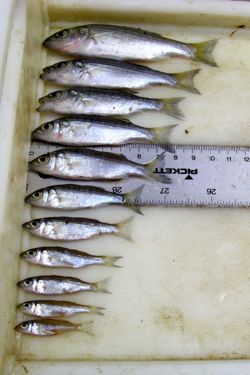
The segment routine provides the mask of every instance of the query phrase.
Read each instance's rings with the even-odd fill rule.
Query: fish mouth
[[[50,37],[49,37],[45,39],[42,44],[44,47],[50,47]]]
[[[40,74],[39,78],[41,79],[45,79],[45,74],[43,73],[41,74]]]
[[[46,96],[44,96],[40,98],[39,97],[38,101],[40,104],[44,103]]]
[[[25,200],[26,203],[29,203],[30,202],[31,194],[30,194],[26,196],[24,200]],[[20,255],[21,257],[21,254]]]
[[[36,137],[37,133],[37,129],[36,129],[32,131],[31,136],[31,140],[37,140],[37,135]]]
[[[27,229],[31,229],[32,228],[30,224],[28,223],[30,222],[27,222],[22,224],[22,228]]]
[[[36,108],[36,111],[41,112],[43,111],[42,106],[42,104]]]
[[[17,287],[21,288],[22,286],[22,281],[20,281],[16,284],[17,286]]]

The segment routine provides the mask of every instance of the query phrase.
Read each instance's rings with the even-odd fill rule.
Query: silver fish
[[[104,152],[100,152],[87,149],[78,150],[74,149],[60,149],[47,154],[42,155],[33,160],[29,164],[30,170],[46,175],[64,179],[77,180],[118,180],[132,176],[152,179],[164,183],[170,183],[171,179],[164,174],[155,173],[155,168],[157,167],[161,168],[164,163],[164,152],[158,158],[145,165],[143,165],[130,161],[125,156]]]
[[[71,88],[69,89],[55,91],[39,99],[40,106],[36,109],[40,112],[53,112],[61,114],[84,115],[82,114],[92,115],[115,116],[122,116],[145,111],[157,111],[164,112],[170,116],[180,119],[184,117],[177,105],[186,98],[181,97],[161,99],[156,99],[141,97],[137,96],[130,92],[124,92],[117,90],[104,89],[86,88]]]
[[[77,56],[85,56],[107,58],[112,58],[118,60],[157,60],[169,57],[179,57],[199,61],[213,66],[217,66],[212,54],[214,48],[218,40],[212,40],[199,43],[186,43],[166,38],[159,34],[147,31],[142,29],[123,26],[99,24],[88,24],[59,31],[50,36],[43,42],[43,46],[57,51],[63,54]]]
[[[24,334],[28,334],[34,336],[53,336],[60,333],[65,333],[78,330],[82,331],[87,334],[93,336],[93,334],[90,330],[90,326],[93,322],[88,322],[81,324],[76,324],[66,321],[62,320],[48,319],[41,319],[37,320],[33,320],[25,321],[17,325],[15,328],[16,331]]]
[[[35,206],[64,210],[74,210],[86,208],[91,208],[103,206],[110,204],[113,205],[122,205],[129,207],[136,212],[141,213],[140,208],[136,206],[137,202],[140,200],[142,191],[144,187],[144,185],[130,192],[123,194],[116,194],[94,186],[85,186],[70,184],[66,184],[64,185],[58,185],[46,187],[35,191],[26,197],[25,201]]]
[[[115,263],[123,257],[115,256],[102,256],[92,255],[85,252],[80,251],[63,247],[56,247],[48,246],[46,247],[39,247],[30,249],[20,254],[21,258],[22,258],[30,263],[43,266],[52,267],[76,268],[80,268],[92,265],[100,265],[118,267]]]
[[[145,143],[149,143],[164,144],[169,143],[169,138],[173,129],[177,126],[175,125],[152,128],[146,128],[138,126],[129,121],[97,116],[83,116],[79,117],[74,117],[60,118],[44,123],[32,132],[32,139],[61,144],[68,146],[111,145],[115,145],[140,142]]]
[[[180,73],[170,74],[158,71],[145,66],[130,63],[107,59],[96,59],[90,58],[83,60],[76,60],[59,62],[51,66],[44,68],[40,77],[44,80],[56,83],[62,85],[80,87],[84,86],[106,88],[131,89],[141,89],[151,85],[161,85],[185,90],[196,93],[200,92],[195,88],[193,80],[200,70],[198,69]]]
[[[102,281],[97,283],[89,283],[77,278],[73,277],[63,276],[50,275],[48,276],[38,276],[27,278],[17,283],[17,286],[27,292],[28,292],[40,295],[59,295],[76,293],[81,291],[86,292],[92,292],[109,293],[106,289],[106,284],[108,279]]]
[[[18,305],[17,308],[23,313],[28,315],[46,318],[65,317],[80,313],[91,313],[95,314],[104,315],[103,312],[104,308],[94,306],[82,305],[75,303],[67,301],[62,301],[40,300],[35,300],[31,301],[27,301]]]
[[[47,217],[45,218],[40,218],[32,220],[23,224],[23,228],[32,234],[36,236],[53,240],[66,241],[83,240],[88,239],[106,234],[114,234],[117,236],[131,241],[130,227],[133,216],[117,224],[112,224],[101,222],[97,220],[79,217]]]

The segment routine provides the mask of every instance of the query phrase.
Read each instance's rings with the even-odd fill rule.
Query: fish
[[[54,217],[38,218],[25,223],[21,226],[35,236],[52,240],[67,241],[84,240],[107,234],[113,234],[119,237],[132,241],[131,237],[130,228],[133,217],[130,217],[120,223],[112,224],[103,222],[93,219],[78,217]]]
[[[167,38],[159,34],[138,28],[104,24],[86,24],[79,26],[61,30],[53,34],[44,40],[43,46],[63,54],[80,57],[88,57],[110,58],[118,60],[133,60],[135,61],[160,60],[171,57],[184,58],[204,63],[213,66],[218,66],[213,56],[213,52],[218,40],[212,40],[196,43],[186,43]]]
[[[67,301],[63,301],[59,300],[60,301],[44,300],[30,300],[32,301],[27,301],[20,304],[16,308],[26,315],[28,315],[45,318],[66,317],[76,314],[81,313],[91,313],[100,315],[104,315],[103,312],[104,308],[100,307],[84,305],[79,304]]]
[[[115,263],[123,257],[117,256],[106,256],[92,255],[88,253],[72,249],[61,247],[46,246],[42,247],[33,248],[21,253],[20,257],[30,263],[43,266],[52,267],[80,268],[92,265],[98,265],[118,267]]]
[[[183,120],[184,116],[181,110],[179,109],[178,104],[186,98],[182,97],[178,97],[162,99],[156,99],[136,96],[134,93],[117,90],[94,88],[77,88],[71,88],[63,90],[59,90],[52,92],[45,96],[39,99],[40,106],[36,110],[40,112],[51,112],[69,115],[85,115],[120,116],[129,115],[146,111],[154,111],[163,112],[172,117]]]
[[[199,93],[193,82],[194,77],[199,73],[200,69],[193,70],[180,73],[166,73],[152,69],[148,67],[136,64],[120,61],[108,59],[89,58],[82,60],[75,60],[58,62],[50,66],[44,68],[43,72],[40,76],[41,79],[61,85],[70,86],[109,88],[126,89],[142,89],[152,85],[162,85],[188,91],[195,93]]]
[[[107,145],[116,145],[132,143],[149,143],[164,144],[169,143],[169,138],[173,130],[178,125],[173,125],[151,128],[147,128],[136,125],[129,121],[98,116],[83,116],[67,117],[57,118],[57,119],[44,123],[32,132],[32,139],[69,146],[84,146]]]
[[[171,180],[166,174],[156,173],[156,167],[160,168],[164,165],[165,151],[155,159],[144,165],[128,160],[125,156],[111,153],[87,149],[82,149],[66,148],[53,151],[49,153],[41,155],[29,162],[29,168],[30,170],[44,175],[62,179],[90,181],[93,180],[118,180],[133,176],[134,177],[145,178],[167,184],[171,183]]]
[[[84,186],[73,184],[66,184],[62,185],[55,185],[36,190],[30,194],[25,199],[25,201],[35,206],[53,209],[66,210],[74,210],[86,208],[102,207],[108,205],[119,205],[128,207],[138,213],[142,214],[140,208],[136,205],[138,201],[140,201],[144,185],[130,192],[123,194],[118,194],[107,191],[104,189],[93,186]]]
[[[106,288],[106,285],[109,279],[106,279],[96,283],[89,283],[82,280],[78,278],[66,276],[49,275],[43,276],[29,277],[17,283],[17,286],[21,289],[27,292],[40,295],[64,295],[81,292],[90,292],[105,293],[109,293]]]
[[[65,333],[73,331],[82,331],[87,334],[93,336],[93,334],[90,330],[90,325],[91,327],[92,322],[86,322],[82,324],[76,324],[66,321],[62,320],[48,319],[40,319],[36,320],[31,320],[25,321],[17,325],[15,329],[17,332],[34,336],[52,336],[56,335],[60,333]]]

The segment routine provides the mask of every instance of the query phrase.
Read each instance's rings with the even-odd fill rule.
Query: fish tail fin
[[[212,40],[199,43],[195,43],[191,44],[195,51],[195,60],[200,61],[212,66],[218,66],[212,54],[215,47],[218,41],[218,39],[214,39],[216,40]]]
[[[91,336],[94,336],[94,334],[92,330],[92,327],[93,321],[89,321],[84,323],[83,323],[79,325],[78,325],[77,329],[84,332],[85,333]]]
[[[160,169],[164,167],[164,164],[165,152],[164,152],[160,154],[158,158],[151,162],[147,164],[146,168],[147,168],[149,178],[156,181],[166,184],[171,184],[172,180],[169,177],[162,173],[160,173]]]
[[[130,217],[121,222],[117,224],[117,226],[119,230],[116,234],[117,234],[117,236],[125,239],[132,242],[131,233],[131,224],[134,217],[135,216],[130,216]]]
[[[110,279],[111,278],[107,278],[99,282],[94,284],[94,288],[93,291],[99,293],[106,293],[111,294],[107,289],[107,285]]]
[[[182,119],[184,118],[184,116],[181,110],[179,109],[178,104],[186,98],[183,97],[177,97],[173,98],[161,99],[162,105],[162,110],[170,116],[171,116],[175,118]]]
[[[191,92],[195,93],[200,94],[200,92],[195,86],[194,81],[194,77],[199,73],[201,69],[194,69],[196,70],[186,71],[188,72],[177,73],[175,74],[176,80],[176,88],[185,90]]]
[[[154,141],[159,144],[164,144],[169,143],[169,138],[172,132],[172,130],[178,125],[174,124],[176,125],[169,125],[161,127],[152,128],[151,130],[153,133],[154,137],[153,141]]]
[[[104,315],[103,310],[105,310],[105,308],[93,306],[89,306],[89,313],[91,313],[101,315],[103,316]]]
[[[123,258],[122,256],[106,256],[104,257],[103,258],[104,262],[103,265],[108,266],[116,267],[117,268],[121,268],[121,266],[115,264],[117,261]]]
[[[128,206],[134,211],[138,213],[143,215],[143,214],[139,206],[137,206],[137,202],[140,201],[142,192],[144,188],[145,185],[143,183],[143,185],[130,192],[124,194],[125,200],[125,205]]]

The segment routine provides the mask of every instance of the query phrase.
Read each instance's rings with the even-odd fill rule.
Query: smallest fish
[[[81,324],[74,324],[70,322],[62,320],[46,319],[41,319],[39,320],[31,320],[25,321],[17,325],[15,328],[16,331],[21,333],[30,335],[35,336],[53,336],[61,333],[65,333],[78,330],[82,331],[87,334],[93,336],[93,334],[90,329],[92,322],[88,322]]]
[[[114,263],[123,257],[111,256],[99,256],[88,254],[88,253],[62,247],[57,247],[49,246],[47,247],[39,247],[28,250],[20,254],[20,257],[30,263],[38,265],[50,267],[73,268],[80,268],[92,265],[102,265],[106,266],[121,267]]]
[[[144,185],[130,192],[123,194],[117,194],[95,186],[84,186],[73,184],[65,184],[63,185],[56,185],[37,190],[30,194],[25,199],[25,201],[35,206],[53,209],[66,210],[73,210],[89,208],[101,207],[109,204],[114,205],[118,205],[128,207],[138,213],[142,214],[141,210],[135,203],[140,200]]]
[[[93,306],[83,305],[67,301],[62,301],[40,300],[34,300],[32,301],[27,301],[18,305],[17,307],[22,313],[33,316],[45,318],[67,317],[75,314],[82,313],[104,315],[102,311],[106,309],[105,308]]]

